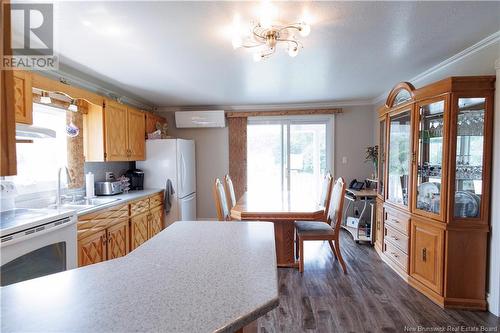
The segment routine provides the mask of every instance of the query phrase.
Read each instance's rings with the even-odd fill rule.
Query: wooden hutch
[[[486,299],[487,249],[489,226],[490,187],[493,126],[494,76],[475,77],[451,77],[418,89],[406,82],[396,85],[388,96],[385,105],[379,109],[379,182],[376,209],[376,240],[375,247],[382,259],[412,286],[443,307],[486,310]]]

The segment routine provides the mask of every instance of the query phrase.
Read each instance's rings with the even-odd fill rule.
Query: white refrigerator
[[[144,174],[144,188],[165,188],[168,179],[170,179],[175,192],[172,196],[171,201],[171,208],[169,212],[165,214],[165,227],[176,221],[191,221],[196,220],[196,175],[195,144],[193,140],[173,139],[160,139],[158,140],[146,140],[146,160],[136,162],[137,168],[143,170]]]

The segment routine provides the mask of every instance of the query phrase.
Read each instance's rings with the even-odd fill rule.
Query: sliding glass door
[[[299,202],[304,201],[319,201],[323,176],[331,169],[331,154],[333,146],[332,132],[333,124],[333,117],[311,117],[271,117],[249,118],[247,132],[248,141],[247,145],[248,189],[250,193],[261,193],[266,196],[272,196],[288,194],[290,200]]]

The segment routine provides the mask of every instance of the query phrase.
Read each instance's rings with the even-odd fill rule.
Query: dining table
[[[277,193],[273,192],[269,193],[264,191],[247,191],[241,197],[236,204],[231,210],[231,217],[233,220],[248,221],[256,221],[271,222],[274,224],[277,267],[298,267],[298,263],[295,256],[295,243],[294,221],[324,221],[326,217],[324,207],[320,206],[315,198],[285,191]]]

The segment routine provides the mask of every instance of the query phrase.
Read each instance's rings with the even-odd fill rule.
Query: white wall
[[[169,132],[172,136],[185,139],[195,139],[196,147],[197,173],[197,213],[199,219],[216,218],[212,190],[213,182],[216,177],[221,177],[229,172],[229,155],[228,128],[192,129],[175,129],[174,113],[158,110],[161,115],[166,116],[170,127]],[[344,113],[335,116],[334,159],[334,173],[336,177],[342,176],[348,181],[354,178],[361,180],[371,175],[373,167],[370,163],[364,163],[365,148],[373,144],[373,127],[372,116],[373,108],[369,106],[343,107]],[[342,163],[342,157],[346,157],[347,163]]]

